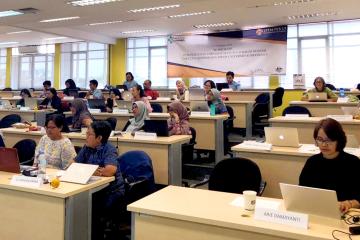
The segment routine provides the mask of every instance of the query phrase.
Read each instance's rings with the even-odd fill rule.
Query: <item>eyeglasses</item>
[[[318,138],[315,139],[316,145],[319,146],[319,145],[323,145],[327,146],[332,145],[336,143],[336,141],[334,141],[327,139],[323,139],[318,137]]]

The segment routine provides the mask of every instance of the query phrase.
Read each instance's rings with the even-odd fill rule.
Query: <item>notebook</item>
[[[327,93],[321,92],[309,92],[308,95],[308,100],[311,102],[327,102]]]
[[[10,172],[15,173],[20,173],[20,165],[17,150],[16,148],[10,148],[0,147],[0,171]]]
[[[300,147],[299,141],[298,132],[297,128],[293,128],[273,127],[266,127],[264,128],[265,132],[265,138],[267,143],[271,143],[273,146],[290,147]]]
[[[68,168],[63,174],[60,179],[61,181],[74,183],[83,184],[87,184],[89,180],[99,166],[97,165],[88,164],[76,163],[72,163]]]

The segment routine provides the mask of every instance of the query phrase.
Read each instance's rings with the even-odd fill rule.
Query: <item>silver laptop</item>
[[[38,100],[35,98],[24,98],[25,103],[25,107],[29,107],[30,109],[34,109],[38,107]]]
[[[308,95],[308,100],[311,102],[326,102],[327,100],[327,93],[321,92],[309,92]]]
[[[192,112],[208,112],[210,111],[207,101],[191,101],[190,104],[190,108]]]
[[[337,197],[336,192],[332,190],[328,190],[301,186],[282,183],[280,183],[280,187],[285,209],[289,211],[299,212],[307,214],[336,219],[341,219],[341,213],[339,209]]]
[[[192,101],[204,101],[205,99],[204,90],[199,88],[189,88],[189,100]]]
[[[117,108],[121,109],[125,109],[129,111],[130,112],[132,112],[132,108],[133,102],[129,101],[119,100],[115,100],[116,104],[117,104]]]
[[[290,147],[300,147],[299,141],[298,132],[297,128],[293,128],[273,127],[266,127],[264,128],[265,132],[265,136],[266,142],[272,144],[273,146]]]

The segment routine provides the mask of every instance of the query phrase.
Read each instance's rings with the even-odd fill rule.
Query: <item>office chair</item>
[[[161,105],[157,103],[151,103],[151,107],[152,107],[154,113],[162,113],[163,111],[163,109]]]
[[[261,196],[266,186],[266,182],[262,180],[262,178],[260,170],[256,163],[248,159],[244,158],[229,158],[221,161],[215,166],[209,178],[198,184],[193,185],[190,187],[197,187],[208,183],[209,190],[225,192],[234,193],[241,193],[246,190],[251,190],[256,191],[258,196]]]
[[[1,135],[0,136],[0,147],[5,147],[5,144]]]
[[[274,108],[278,107],[282,105],[282,103],[284,92],[285,91],[284,88],[280,87],[279,87],[275,89],[275,91],[272,96],[273,96],[273,108]]]
[[[117,121],[117,119],[113,117],[110,117],[105,120],[110,124],[113,131],[117,130],[116,129]]]
[[[334,85],[327,83],[324,85],[331,90],[336,90],[336,87]]]
[[[189,143],[182,144],[182,163],[189,163],[193,162],[194,158],[193,159],[194,150],[194,146],[196,143],[196,131],[194,128],[190,127],[190,129],[192,137],[189,142]]]
[[[287,114],[308,114],[311,118],[311,114],[310,112],[306,107],[300,106],[290,106],[286,107],[283,111],[282,116],[285,116]]]
[[[6,128],[11,127],[14,123],[18,123],[21,122],[21,118],[20,115],[16,114],[11,114],[9,115],[8,115],[1,119],[0,124],[0,128]]]
[[[86,94],[86,92],[79,92],[78,95],[79,98],[85,98]]]
[[[17,149],[19,160],[21,165],[27,165],[32,166],[34,161],[34,157],[35,153],[36,143],[34,140],[30,139],[23,139],[16,143],[16,144],[12,147]]]

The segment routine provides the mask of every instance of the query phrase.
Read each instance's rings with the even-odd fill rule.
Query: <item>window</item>
[[[76,83],[78,87],[83,88],[88,88],[89,81],[92,79],[96,79],[99,83],[99,88],[103,88],[108,82],[108,45],[104,44],[88,42],[79,42],[75,43],[68,43],[62,44],[61,49],[61,88],[65,88],[65,81],[71,77]]]
[[[6,66],[7,50],[6,48],[2,48],[1,50],[0,48],[0,87],[1,89],[5,88],[6,76]]]
[[[53,83],[54,75],[54,61],[55,45],[44,45],[38,47],[38,53],[36,54],[23,55],[19,53],[19,48],[12,48],[12,64],[11,85],[13,89],[32,88],[40,89],[44,80],[49,80]]]
[[[152,81],[152,85],[156,87],[167,87],[170,85],[167,78],[167,37],[161,37],[132,38],[127,39],[127,71],[132,72],[136,81],[140,84],[142,84],[144,80],[149,79]]]

